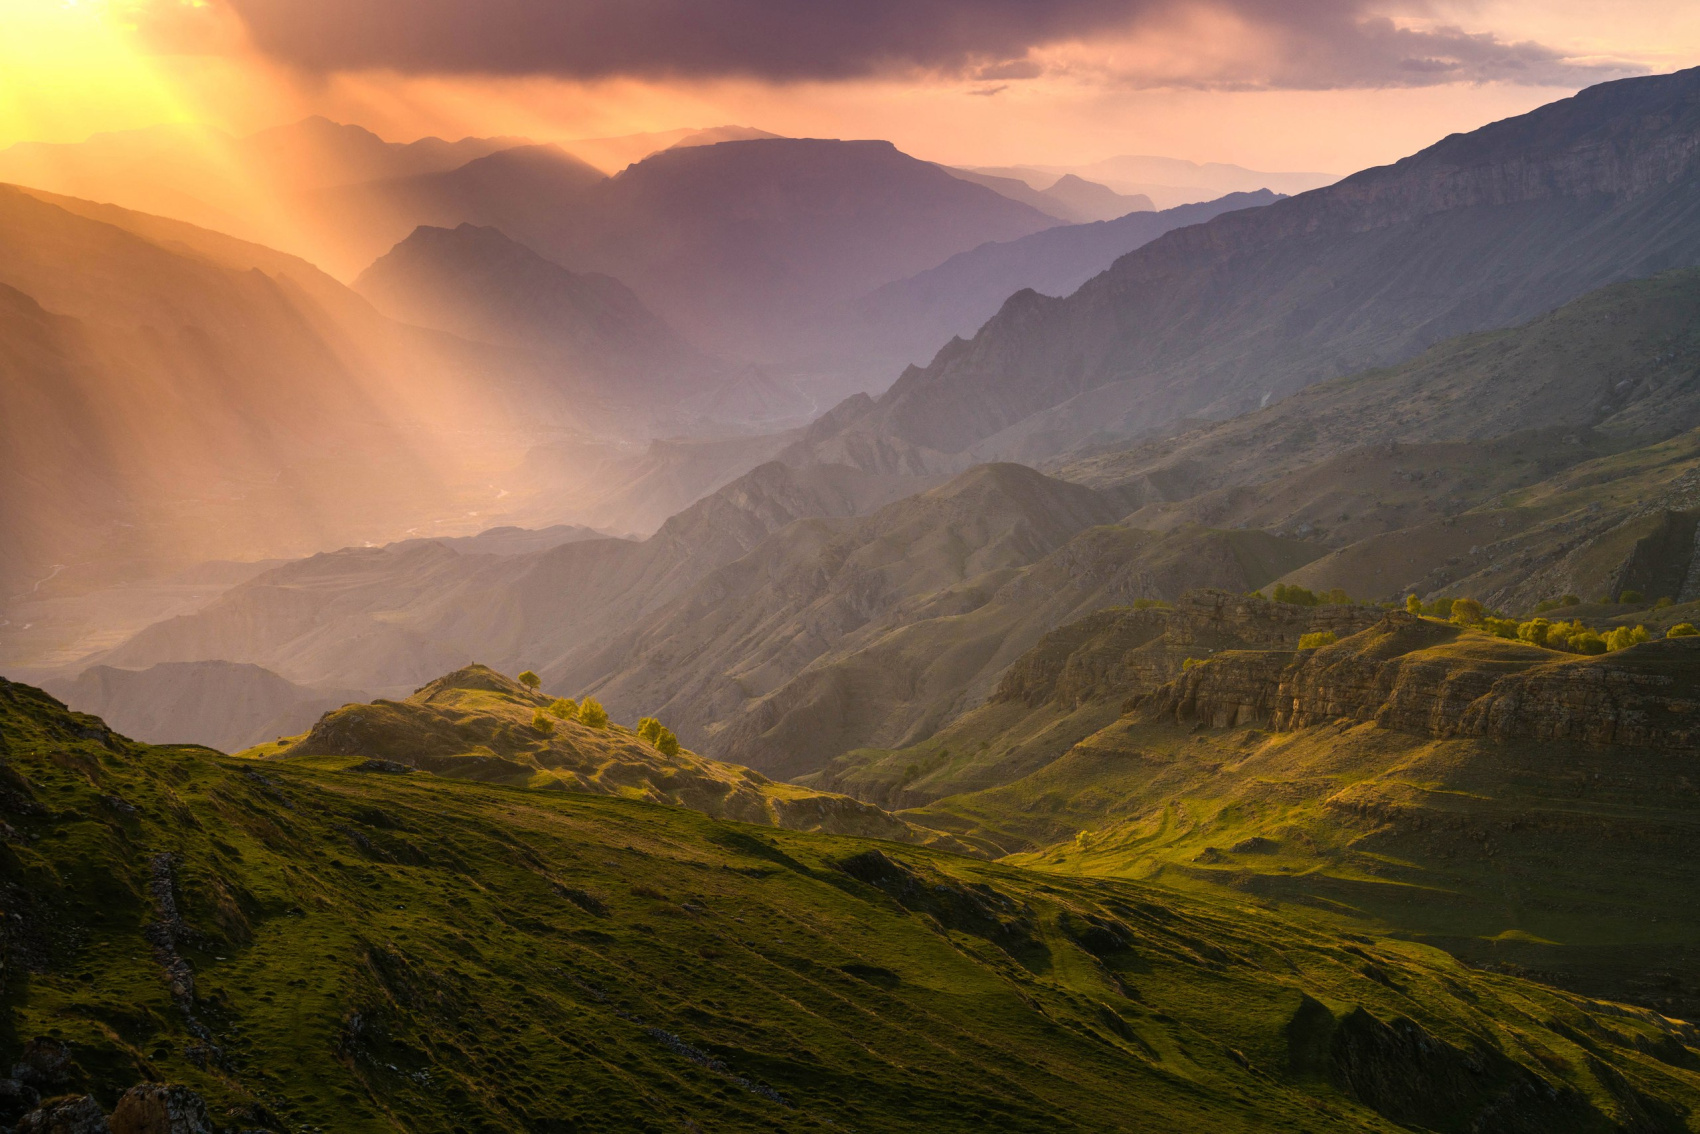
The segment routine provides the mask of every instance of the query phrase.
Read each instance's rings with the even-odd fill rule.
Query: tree
[[[517,680],[528,689],[534,692],[538,689],[541,683],[541,679],[534,671],[526,670],[518,675]]]
[[[592,728],[599,729],[606,728],[609,723],[609,717],[605,709],[595,698],[586,697],[579,703],[578,718],[580,723]]]
[[[1629,589],[1625,589],[1620,594],[1618,601],[1622,604],[1634,604],[1643,602],[1643,593],[1637,590]]]
[[[574,720],[578,711],[578,704],[571,699],[563,698],[557,698],[551,702],[547,709],[550,714],[561,720]]]
[[[1684,622],[1672,626],[1666,633],[1666,638],[1677,638],[1693,636],[1700,636],[1700,629],[1693,624]]]
[[[1318,596],[1307,588],[1294,585],[1276,584],[1272,592],[1274,601],[1294,605],[1310,607],[1317,606],[1321,601]]]
[[[1580,605],[1581,601],[1577,595],[1571,594],[1564,594],[1559,600],[1559,605],[1566,607]]]
[[[648,716],[639,719],[635,732],[640,738],[652,744],[656,743],[663,729],[658,719]]]
[[[1616,651],[1646,642],[1650,636],[1644,626],[1638,625],[1632,628],[1625,626],[1616,627],[1605,636],[1608,651]]]
[[[1412,593],[1407,596],[1405,603],[1405,608],[1408,613],[1414,615],[1420,615],[1422,611],[1422,603],[1418,595]]]
[[[1337,633],[1330,631],[1319,631],[1304,634],[1299,640],[1297,649],[1302,650],[1314,649],[1333,644],[1338,641]]]
[[[1450,620],[1456,624],[1473,626],[1482,622],[1485,616],[1485,609],[1480,601],[1470,598],[1460,598],[1453,601],[1450,612]]]
[[[555,729],[555,722],[543,709],[539,709],[534,712],[531,724],[532,729],[546,736],[552,735]]]
[[[660,731],[654,745],[664,755],[671,758],[679,755],[681,747],[675,735],[668,729],[663,726]]]

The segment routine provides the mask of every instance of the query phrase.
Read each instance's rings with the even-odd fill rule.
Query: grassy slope
[[[1135,714],[1118,718],[1046,766],[1010,784],[947,798],[902,814],[1012,861],[1067,873],[1155,880],[1184,888],[1224,886],[1328,911],[1361,925],[1441,946],[1476,963],[1507,965],[1596,994],[1631,999],[1685,1015],[1700,1009],[1700,968],[1687,947],[1699,931],[1700,867],[1689,850],[1700,833],[1700,806],[1688,753],[1574,742],[1440,739],[1342,718],[1274,734],[1265,727],[1210,728]],[[1413,671],[1512,672],[1533,661],[1586,666],[1592,663],[1470,632],[1407,656]],[[1661,675],[1656,664],[1644,677],[1655,685],[1693,679],[1687,668]],[[1449,679],[1436,688],[1468,688]]]
[[[1129,883],[1048,876],[911,847],[738,826],[643,802],[348,769],[351,759],[326,757],[263,765],[206,751],[136,746],[24,686],[0,684],[5,935],[0,1053],[44,1032],[74,1045],[77,1082],[105,1101],[140,1078],[181,1079],[249,1126],[365,1130],[1393,1130],[1350,1094],[1435,1130],[1463,1130],[1491,1097],[1512,1096],[1518,1121],[1497,1129],[1608,1130],[1643,1112],[1652,1130],[1681,1129],[1672,1109],[1700,1101],[1679,1026],[1465,968],[1424,946],[1341,935],[1229,895],[1196,900]],[[194,990],[173,1001],[157,943],[159,880],[168,878],[183,925],[163,941],[188,967]],[[1406,1016],[1441,1042],[1374,1023]]]
[[[535,715],[552,701],[483,665],[472,665],[431,682],[405,700],[348,705],[324,715],[309,733],[248,749],[242,755],[273,760],[340,755],[392,761],[443,776],[504,785],[605,794],[688,807],[715,817],[800,829],[922,842],[939,842],[937,834],[916,829],[876,807],[843,796],[771,780],[747,768],[708,759],[684,749],[670,757],[619,723],[597,728],[548,716],[543,731],[534,726]]]

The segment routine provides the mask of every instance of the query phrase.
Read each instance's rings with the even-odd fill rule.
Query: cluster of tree
[[[577,701],[570,698],[556,698],[547,707],[535,710],[531,728],[547,736],[554,732],[555,720],[574,721],[587,727],[600,730],[610,727],[610,717],[599,701],[589,696]],[[639,720],[635,733],[669,757],[678,756],[681,747],[676,735],[656,718],[644,717]],[[519,682],[534,693],[540,686],[542,679],[533,671],[527,670],[518,675]]]
[[[1316,631],[1301,635],[1296,648],[1300,650],[1314,649],[1333,644],[1338,641],[1338,635],[1332,631]]]
[[[1580,620],[1556,621],[1539,616],[1543,610],[1580,605],[1580,601],[1572,595],[1537,606],[1537,617],[1527,620],[1506,617],[1471,598],[1440,599],[1424,604],[1414,593],[1407,597],[1406,608],[1409,613],[1445,618],[1456,624],[1472,627],[1502,638],[1524,641],[1548,649],[1591,655],[1617,651],[1650,640],[1651,635],[1644,625],[1616,627],[1602,633],[1583,624]],[[1684,623],[1669,629],[1666,637],[1681,637],[1700,634],[1691,624]],[[1659,607],[1671,605],[1670,600],[1661,599]]]

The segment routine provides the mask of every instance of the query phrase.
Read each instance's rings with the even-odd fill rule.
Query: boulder
[[[214,1127],[208,1117],[204,1103],[198,1094],[186,1087],[178,1084],[144,1083],[130,1088],[119,1100],[110,1119],[111,1134],[214,1134]]]
[[[103,1112],[93,1096],[67,1096],[49,1100],[20,1119],[14,1129],[16,1134],[111,1134],[111,1129]]]

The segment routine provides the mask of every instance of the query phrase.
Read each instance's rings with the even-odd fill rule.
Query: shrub
[[[1482,604],[1477,600],[1470,598],[1460,598],[1453,601],[1449,613],[1450,620],[1461,625],[1475,625],[1483,621],[1486,613]]]
[[[557,698],[548,706],[547,711],[553,716],[562,720],[570,720],[575,718],[578,710],[577,703],[571,699],[563,698]]]
[[[600,729],[606,728],[609,722],[608,714],[601,704],[595,699],[590,697],[586,697],[580,702],[577,716],[580,723],[592,728]]]
[[[1182,667],[1183,672],[1191,669],[1203,663],[1203,659],[1191,657],[1183,658]]]
[[[1630,589],[1625,589],[1620,593],[1618,602],[1622,604],[1630,604],[1641,603],[1643,600],[1643,595],[1641,591]]]
[[[1408,613],[1415,615],[1420,615],[1422,611],[1422,603],[1419,597],[1414,593],[1410,593],[1405,600],[1405,608]]]
[[[1318,596],[1307,588],[1282,584],[1276,584],[1272,593],[1274,601],[1294,605],[1310,607],[1319,605],[1321,600]]]
[[[1624,626],[1617,627],[1604,636],[1608,651],[1615,651],[1625,649],[1648,641],[1650,636],[1648,632],[1644,626],[1638,625],[1632,628]]]
[[[1654,609],[1662,609],[1674,605],[1674,599],[1669,596],[1661,596],[1654,604]]]
[[[1547,599],[1537,603],[1534,609],[1536,614],[1544,613],[1553,609],[1557,608],[1560,604],[1557,600]]]
[[[1566,607],[1580,605],[1581,601],[1579,597],[1573,594],[1564,594],[1558,601],[1560,606]]]
[[[1693,624],[1684,622],[1673,626],[1666,632],[1666,638],[1676,638],[1694,636],[1700,636],[1700,629]]]
[[[1323,596],[1323,603],[1331,605],[1346,605],[1354,602],[1343,588],[1333,588]]]
[[[1145,610],[1154,608],[1159,609],[1169,609],[1169,604],[1162,599],[1139,598],[1132,601],[1132,608],[1137,611]]]
[[[1548,633],[1552,625],[1549,619],[1542,618],[1537,618],[1517,624],[1516,636],[1522,640],[1543,647],[1547,645]]]
[[[657,718],[646,716],[638,721],[635,732],[640,738],[652,744],[656,742],[662,730],[662,726]]]
[[[534,671],[526,670],[518,675],[517,680],[528,689],[535,691],[539,688],[541,681],[540,677]]]
[[[543,709],[538,709],[534,713],[530,726],[536,731],[546,736],[551,735],[555,729],[555,722]]]
[[[675,735],[663,725],[660,730],[655,743],[656,748],[664,755],[670,757],[678,757],[681,747]]]
[[[1314,649],[1333,644],[1339,640],[1337,634],[1331,631],[1318,631],[1304,634],[1299,640],[1297,648],[1301,650]]]
[[[1483,619],[1477,628],[1498,637],[1515,640],[1521,637],[1521,626],[1516,620],[1490,616]]]

